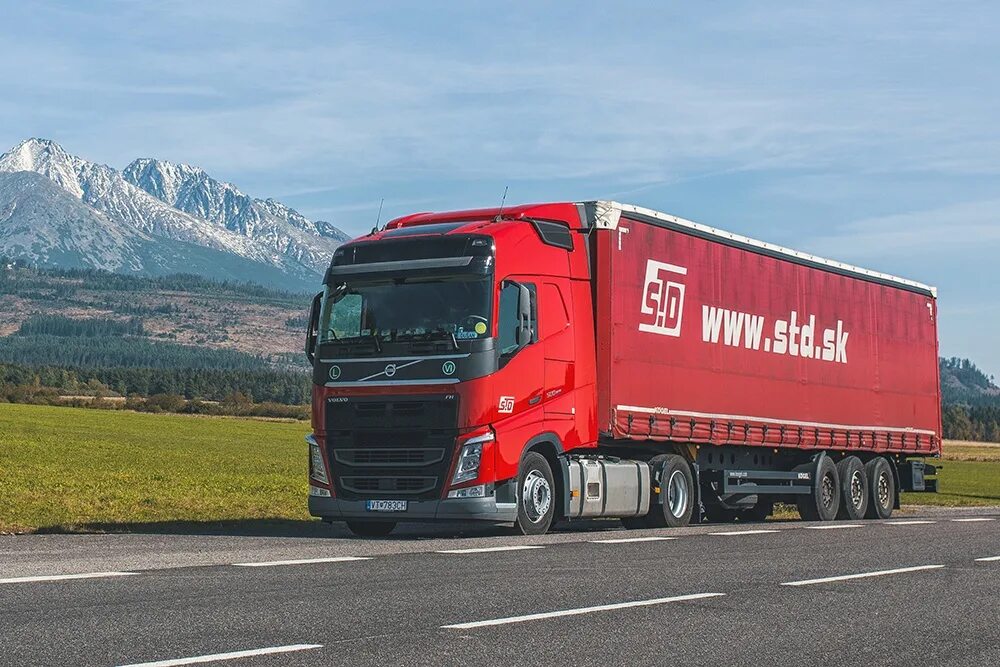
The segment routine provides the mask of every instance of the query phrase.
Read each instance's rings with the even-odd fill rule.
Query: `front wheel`
[[[349,530],[355,535],[361,537],[384,537],[390,534],[397,524],[393,521],[378,521],[356,520],[348,520],[346,523]]]
[[[545,457],[536,452],[529,452],[522,461],[518,477],[518,513],[515,527],[522,535],[538,535],[546,533],[552,523],[555,512],[555,486],[551,468]]]

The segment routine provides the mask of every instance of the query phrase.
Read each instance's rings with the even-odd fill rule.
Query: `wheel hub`
[[[879,475],[877,482],[877,491],[879,503],[883,507],[888,507],[890,501],[889,482],[886,473],[883,473]]]
[[[552,496],[550,484],[547,479],[536,470],[532,470],[525,478],[522,490],[522,505],[529,520],[533,523],[539,523],[548,511],[551,504]]]
[[[824,507],[828,508],[832,505],[834,498],[835,485],[831,475],[824,475],[821,486],[821,501]]]
[[[855,508],[860,508],[864,501],[864,489],[863,476],[861,471],[855,470],[851,478],[850,485],[851,499]]]
[[[668,494],[668,508],[672,516],[679,519],[684,513],[687,507],[689,493],[686,479],[681,470],[674,470],[669,477],[667,488]]]

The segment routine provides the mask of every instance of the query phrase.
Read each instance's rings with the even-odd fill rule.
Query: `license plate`
[[[368,500],[366,503],[366,510],[372,512],[402,512],[407,510],[408,501],[404,500]]]

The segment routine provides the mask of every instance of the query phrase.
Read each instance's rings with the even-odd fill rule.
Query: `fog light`
[[[309,495],[317,497],[331,497],[331,492],[327,489],[313,486],[309,486]]]
[[[486,485],[484,484],[449,491],[448,498],[481,498],[486,496]]]

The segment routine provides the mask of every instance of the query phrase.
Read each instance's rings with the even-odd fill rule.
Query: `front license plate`
[[[366,503],[366,510],[372,512],[402,512],[407,510],[408,501],[404,500],[368,500]]]

